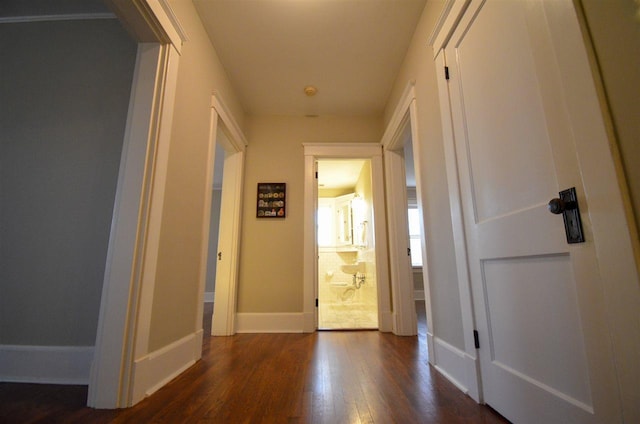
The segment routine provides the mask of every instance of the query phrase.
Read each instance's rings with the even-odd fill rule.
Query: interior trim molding
[[[415,80],[409,80],[397,104],[381,139],[381,143],[385,150],[393,150],[397,148],[397,144],[401,142],[400,135],[407,121],[411,118],[408,112],[412,103],[416,99],[415,90]],[[415,125],[414,121],[411,125]]]
[[[443,7],[439,17],[428,39],[427,43],[429,46],[433,46],[437,37],[442,29],[449,14],[456,0],[447,0]]]
[[[94,346],[41,346],[19,345],[0,345],[0,381],[5,382],[88,385],[91,364],[94,354]]]
[[[135,404],[156,391],[190,367],[200,358],[202,345],[203,331],[199,330],[156,351],[150,353],[136,360],[134,364],[133,375],[134,375],[133,382],[132,399],[130,404]]]
[[[178,34],[180,38],[182,43],[189,41],[189,38],[184,28],[179,21],[175,13],[170,5],[168,0],[157,0],[166,15],[167,19],[168,19],[172,26]]]
[[[475,365],[475,358],[472,358],[463,351],[437,337],[433,337],[433,345],[434,367],[444,376],[465,394],[469,394],[469,390],[467,382],[467,362],[472,361]]]
[[[20,23],[43,22],[66,21],[92,20],[113,19],[117,18],[114,13],[107,12],[105,13],[77,13],[71,14],[49,15],[36,15],[22,16],[0,17],[0,24]]]
[[[230,133],[229,141],[232,144],[236,151],[244,151],[246,146],[248,145],[248,141],[241,128],[234,116],[219,92],[214,91],[212,97],[211,107],[215,109],[226,128]]]

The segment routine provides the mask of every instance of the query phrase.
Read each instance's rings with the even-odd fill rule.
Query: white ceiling
[[[246,112],[253,115],[378,115],[382,113],[426,0],[193,0],[198,12]],[[315,97],[307,97],[303,90],[306,85],[317,86],[318,92]]]
[[[333,189],[354,188],[358,180],[364,164],[366,160],[362,159],[336,160],[323,159],[318,161],[318,187],[324,189]]]

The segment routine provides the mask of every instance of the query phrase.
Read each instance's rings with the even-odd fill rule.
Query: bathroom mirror
[[[351,201],[354,195],[350,194],[336,198],[336,215],[337,241],[336,245],[338,246],[353,245],[353,223]]]

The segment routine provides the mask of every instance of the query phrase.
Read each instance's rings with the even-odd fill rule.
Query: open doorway
[[[215,292],[215,282],[217,266],[218,240],[219,237],[223,174],[225,153],[224,149],[219,141],[225,135],[221,130],[221,126],[218,126],[218,130],[216,136],[216,147],[215,151],[213,183],[211,187],[211,206],[209,236],[208,241],[209,245],[207,261],[207,266],[204,297],[204,304],[203,329],[205,334],[211,334],[211,329]]]
[[[317,222],[318,194],[317,165],[318,161],[329,159],[366,159],[370,165],[371,173],[371,221],[366,225],[369,229],[368,234],[371,250],[370,254],[375,258],[375,271],[378,319],[378,330],[384,332],[392,331],[392,320],[391,297],[389,279],[387,234],[385,224],[387,220],[384,196],[384,176],[382,157],[382,145],[375,143],[304,143],[305,165],[304,212],[304,285],[303,296],[304,332],[314,332],[318,327],[318,255]]]
[[[404,335],[417,335],[419,321],[426,336],[429,352],[433,352],[433,339],[428,327],[433,325],[430,301],[430,287],[428,279],[428,265],[425,245],[424,218],[421,191],[420,144],[418,139],[417,116],[414,85],[410,81],[381,140],[384,150],[389,242],[389,255],[394,314],[393,319],[394,333]],[[421,302],[416,306],[416,298],[424,299],[424,309]],[[416,314],[417,308],[423,316],[419,320]]]
[[[426,334],[427,329],[426,318],[425,296],[423,270],[423,245],[426,244],[423,233],[422,216],[418,203],[416,176],[413,153],[413,141],[411,135],[411,127],[410,122],[407,122],[402,134],[406,184],[407,200],[408,235],[409,240],[411,271],[411,279],[417,316],[418,330],[419,335]]]
[[[242,132],[217,93],[213,94],[210,127],[208,173],[205,195],[205,212],[203,216],[203,239],[201,257],[200,280],[201,300],[197,316],[199,321],[206,317],[212,318],[201,326],[208,334],[222,336],[235,334],[235,311],[238,270],[239,242],[242,189],[244,168],[244,153],[247,143]]]
[[[372,226],[373,217],[371,161],[367,159],[324,159],[317,161],[318,178],[317,217],[317,238],[318,260],[317,266],[318,318],[318,329],[326,330],[335,329],[378,329],[378,305],[375,248]]]

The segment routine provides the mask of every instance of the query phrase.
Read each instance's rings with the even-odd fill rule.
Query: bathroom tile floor
[[[373,308],[362,305],[321,305],[319,306],[318,329],[378,329],[378,322],[377,311]]]

